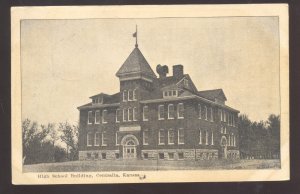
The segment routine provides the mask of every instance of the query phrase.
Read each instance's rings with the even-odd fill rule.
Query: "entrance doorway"
[[[124,136],[121,141],[121,144],[123,148],[123,159],[136,159],[137,157],[137,147],[139,144],[138,140],[134,135],[130,134],[125,136]]]
[[[123,158],[126,159],[135,159],[136,157],[136,147],[135,143],[131,140],[129,140],[123,147]]]

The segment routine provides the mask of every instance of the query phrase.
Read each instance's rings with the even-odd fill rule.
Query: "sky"
[[[227,105],[239,110],[243,114],[247,114],[252,121],[267,120],[269,114],[280,114],[279,77],[279,44],[278,17],[218,17],[216,18],[166,18],[144,19],[92,19],[70,20],[22,20],[21,25],[21,60],[22,82],[22,119],[28,118],[41,124],[51,122],[57,123],[67,121],[75,124],[79,118],[77,107],[90,102],[89,97],[101,92],[112,94],[119,91],[119,81],[115,74],[134,48],[135,40],[132,35],[135,31],[135,26],[138,25],[138,40],[139,48],[154,71],[157,64],[169,65],[169,76],[172,76],[172,66],[181,63],[184,67],[184,72],[190,75],[198,90],[205,90],[222,88],[227,98]]]

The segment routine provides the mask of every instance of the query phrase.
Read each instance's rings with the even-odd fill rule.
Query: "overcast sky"
[[[141,51],[154,71],[157,64],[169,65],[169,75],[172,75],[172,65],[179,64],[184,65],[184,72],[189,74],[193,80],[198,90],[204,90],[222,88],[228,100],[226,104],[248,115],[253,120],[266,120],[269,114],[280,114],[279,81],[279,50],[278,19],[274,17],[224,17],[222,18],[184,18],[136,19],[98,19],[76,20],[24,20],[21,24],[22,105],[22,119],[29,118],[40,123],[69,121],[73,123],[78,121],[79,115],[77,107],[89,102],[89,97],[101,92],[111,94],[119,91],[119,81],[115,74],[134,48],[135,40],[132,36],[135,30],[135,25],[138,24],[138,43]]]

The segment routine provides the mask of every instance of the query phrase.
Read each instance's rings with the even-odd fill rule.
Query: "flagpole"
[[[137,24],[136,26],[136,42],[135,47],[138,47],[137,36],[138,36],[137,33]]]

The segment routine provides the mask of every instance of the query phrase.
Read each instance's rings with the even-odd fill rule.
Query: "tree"
[[[69,160],[73,160],[77,159],[78,155],[78,125],[72,125],[67,122],[63,122],[65,123],[59,123],[59,129],[62,133],[62,135],[60,137],[61,141],[65,143],[67,147],[67,157]],[[70,156],[69,154],[70,151]]]
[[[270,134],[271,138],[270,142],[269,143],[271,148],[270,148],[272,155],[275,155],[272,157],[276,157],[279,158],[280,154],[280,117],[281,116],[272,114],[268,117],[267,124],[267,128]]]
[[[23,163],[37,163],[39,160],[37,153],[39,153],[43,143],[45,140],[49,132],[48,129],[44,128],[39,128],[37,122],[32,122],[28,119],[25,119],[22,123],[22,134],[23,142],[22,140],[23,150]]]

